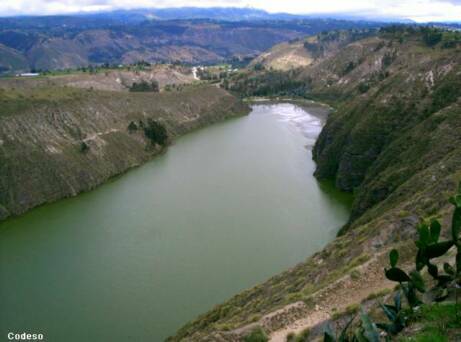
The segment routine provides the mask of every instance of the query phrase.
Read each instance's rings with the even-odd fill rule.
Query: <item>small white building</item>
[[[22,77],[35,77],[41,75],[38,73],[19,73],[21,74],[17,74],[17,76]]]

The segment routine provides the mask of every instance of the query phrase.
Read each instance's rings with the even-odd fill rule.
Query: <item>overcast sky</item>
[[[0,0],[0,15],[6,16],[25,14],[47,14],[70,13],[84,11],[96,11],[118,9],[193,6],[203,7],[222,6],[242,7],[247,6],[263,9],[272,12],[284,12],[300,14],[351,14],[363,16],[408,18],[419,22],[430,21],[461,21],[461,0],[323,0],[218,0],[214,1],[204,0],[199,1],[191,0],[187,1],[179,0]]]

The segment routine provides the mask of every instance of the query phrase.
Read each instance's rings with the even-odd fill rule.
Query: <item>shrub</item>
[[[161,146],[165,146],[167,144],[168,138],[168,134],[166,128],[161,124],[151,119],[149,119],[146,126],[144,128],[144,133],[146,137],[150,140],[153,145],[157,144]]]
[[[396,57],[395,53],[391,54],[392,53],[385,53],[383,57],[382,62],[383,68],[387,68],[388,67],[392,64]]]
[[[423,37],[423,41],[425,42],[427,46],[433,46],[440,42],[442,39],[443,35],[442,31],[437,29],[431,28],[422,28]]]
[[[135,130],[136,132],[138,128],[135,122],[131,121],[129,125],[128,126],[128,131],[131,133],[135,132]]]
[[[292,342],[307,342],[309,341],[310,329],[308,328],[306,328],[299,334],[295,336],[293,336]],[[287,337],[287,342],[288,340],[288,335]]]
[[[134,82],[130,88],[131,93],[132,92],[159,92],[159,85],[157,81],[148,82],[144,80],[142,80],[142,81],[138,83]]]
[[[359,84],[358,89],[362,94],[367,92],[370,88],[370,87],[369,83],[365,82],[363,82]]]
[[[288,342],[295,342],[296,337],[295,333],[291,332],[288,335],[287,333],[286,340]]]
[[[439,110],[451,104],[456,101],[459,96],[461,96],[461,79],[458,77],[445,77],[434,90],[432,98],[432,111],[434,112]]]
[[[86,153],[89,149],[89,145],[87,145],[87,143],[83,141],[80,144],[80,145],[79,149],[81,153]]]
[[[254,70],[257,71],[261,71],[265,69],[264,65],[261,63],[256,63],[254,66]]]
[[[254,329],[250,334],[244,337],[243,341],[246,342],[266,342],[268,341],[268,337],[264,330],[262,328],[258,327],[259,328]]]
[[[350,61],[346,66],[345,69],[344,69],[342,74],[345,75],[351,72],[355,67],[355,66],[354,62]]]

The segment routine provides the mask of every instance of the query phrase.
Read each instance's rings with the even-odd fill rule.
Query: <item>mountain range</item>
[[[376,28],[384,24],[377,22],[322,18],[311,18],[286,14],[271,14],[261,10],[234,8],[179,8],[171,9],[119,11],[56,16],[0,17],[0,74],[10,74],[35,70],[39,71],[76,68],[90,65],[111,64],[132,64],[140,61],[157,62],[179,62],[189,64],[210,64],[236,60],[241,61],[248,60],[279,43],[330,30]]]

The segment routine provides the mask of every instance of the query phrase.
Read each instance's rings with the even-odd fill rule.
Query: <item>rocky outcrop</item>
[[[232,116],[244,115],[248,108],[227,92],[214,86],[194,86],[178,92],[156,94],[148,93],[105,92],[57,87],[27,90],[17,98],[15,93],[3,90],[4,107],[0,116],[0,220],[12,215],[19,215],[36,206],[93,189],[110,178],[145,162],[163,150],[158,147],[151,147],[145,139],[142,128],[130,133],[127,128],[131,121],[138,123],[154,119],[164,124],[172,138],[204,126]]]

